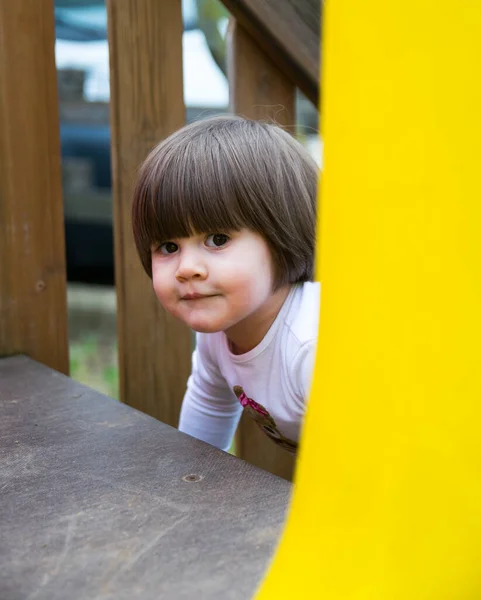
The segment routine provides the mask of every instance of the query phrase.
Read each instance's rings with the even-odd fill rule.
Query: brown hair
[[[262,235],[270,247],[275,270],[275,288],[284,284],[313,280],[315,232],[316,196],[318,168],[305,149],[286,132],[276,125],[231,116],[210,118],[192,123],[175,132],[152,150],[140,168],[134,192],[132,210],[133,230],[136,246],[145,271],[152,277],[151,248],[154,244],[199,233],[213,233],[247,228]]]

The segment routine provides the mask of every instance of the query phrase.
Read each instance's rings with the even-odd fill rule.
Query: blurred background
[[[109,64],[107,34],[107,10],[104,0],[55,0],[56,44],[56,61],[58,80],[60,126],[67,263],[70,356],[71,377],[118,399],[118,383],[115,285],[113,243],[109,109]],[[183,24],[183,80],[187,122],[210,115],[229,111],[229,94],[226,73],[226,36],[229,14],[219,0],[182,0]],[[316,108],[298,91],[296,106],[296,135],[320,164],[322,148],[317,131],[318,117]]]

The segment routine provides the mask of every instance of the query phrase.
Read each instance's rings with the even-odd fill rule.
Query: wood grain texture
[[[221,0],[239,24],[245,28],[265,52],[275,63],[303,92],[317,107],[319,99],[320,59],[321,0]]]
[[[231,106],[233,112],[249,118],[261,120],[273,120],[293,131],[295,120],[295,86],[292,82],[263,51],[259,45],[243,27],[233,19],[230,20],[228,35],[228,60]],[[292,479],[295,461],[291,455],[273,443],[258,427],[252,420],[244,415],[239,426],[236,442],[236,451],[238,456],[255,465],[287,479]]]
[[[270,561],[280,535],[293,486],[287,482],[174,429],[22,356],[0,360],[0,533],[0,599],[73,600],[156,600],[161,599],[244,600],[253,596]]]
[[[61,181],[57,86],[54,49],[55,42],[53,0],[0,0],[0,356],[22,352],[43,363],[64,373],[68,373],[68,351],[66,289],[65,250]]]
[[[118,309],[118,327],[121,400],[171,425],[176,426],[190,368],[191,352],[191,335],[189,330],[166,313],[155,298],[150,280],[143,271],[135,250],[131,226],[131,197],[137,169],[151,148],[168,135],[185,123],[182,76],[182,20],[180,0],[111,0],[107,2],[111,77],[111,113],[114,208],[115,267]]]

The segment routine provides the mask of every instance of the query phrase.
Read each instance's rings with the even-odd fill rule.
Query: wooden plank
[[[242,26],[231,19],[228,34],[228,61],[231,107],[236,114],[259,120],[275,120],[278,124],[288,126],[293,132],[295,120],[295,86],[280,70],[263,51]],[[288,479],[292,478],[295,461],[291,455],[275,444],[262,433],[255,423],[244,415],[239,428],[236,441],[236,453],[250,463],[263,468],[275,474]]]
[[[0,598],[34,598],[39,600],[128,599],[182,598],[242,600],[253,597],[280,536],[292,488],[290,484],[103,395],[22,356],[0,360],[0,547]]]
[[[114,213],[115,267],[118,308],[118,327],[121,400],[171,425],[177,425],[180,407],[190,370],[191,350],[191,335],[188,329],[168,315],[160,306],[154,295],[151,282],[142,270],[134,245],[130,220],[131,198],[136,171],[150,149],[169,134],[185,123],[182,77],[182,20],[180,0],[111,0],[107,2],[111,75],[111,112]]]
[[[263,50],[288,77],[294,82],[317,108],[319,96],[321,0],[221,0],[240,25],[247,30]]]
[[[56,73],[54,51],[55,38],[53,0],[0,0],[0,296],[0,356],[22,352],[64,373],[68,373],[68,351],[64,228],[61,186],[60,151]]]

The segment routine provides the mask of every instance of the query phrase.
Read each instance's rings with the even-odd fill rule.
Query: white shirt
[[[179,428],[184,432],[224,450],[229,449],[242,412],[246,410],[266,434],[277,443],[288,450],[295,452],[313,373],[318,332],[320,301],[320,284],[308,282],[294,285],[271,327],[263,339],[255,348],[244,354],[236,355],[230,351],[226,335],[222,332],[207,334],[198,333],[196,349],[193,354],[192,369],[182,407]]]

